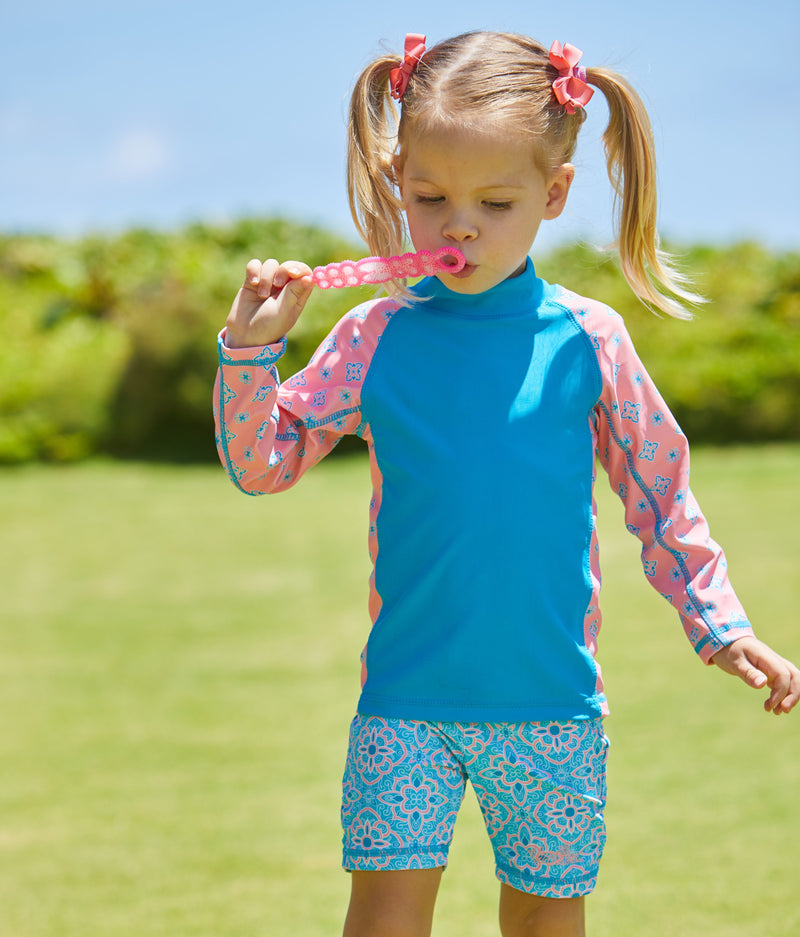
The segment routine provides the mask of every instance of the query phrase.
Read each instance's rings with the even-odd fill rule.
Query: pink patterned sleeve
[[[371,324],[366,305],[355,309],[342,319],[317,350],[305,368],[281,384],[276,364],[285,350],[286,340],[265,347],[232,349],[224,345],[224,330],[218,338],[219,367],[214,388],[214,410],[217,447],[220,459],[232,482],[242,491],[252,495],[278,492],[291,487],[303,473],[330,452],[344,435],[360,432],[360,394],[377,338],[370,335]],[[378,316],[377,320],[384,324],[388,316]]]
[[[603,390],[595,411],[598,453],[613,488],[624,503],[627,528],[642,541],[641,559],[647,579],[678,611],[684,630],[700,658],[707,663],[715,652],[739,638],[754,633],[728,578],[727,564],[723,549],[711,538],[709,527],[690,488],[688,442],[638,357],[620,315],[599,304],[589,304],[583,324],[595,348],[603,379]]]

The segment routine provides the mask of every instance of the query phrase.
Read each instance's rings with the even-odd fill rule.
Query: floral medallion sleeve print
[[[281,384],[277,365],[286,349],[286,339],[264,347],[231,349],[224,344],[225,330],[218,337],[218,369],[213,394],[217,452],[233,484],[247,495],[273,494],[290,488],[348,434],[361,436],[373,451],[370,429],[362,416],[361,395],[370,364],[385,329],[398,307],[393,300],[370,301],[354,308],[341,319],[323,341],[305,368]],[[380,509],[381,477],[371,456],[374,495],[370,505],[369,550],[373,565],[377,557],[376,517]],[[374,622],[381,604],[374,589],[374,570],[370,580],[369,609]]]
[[[749,622],[729,582],[725,554],[714,540],[689,484],[689,449],[687,440],[636,353],[621,316],[601,303],[587,301],[564,290],[563,295],[592,342],[603,378],[603,390],[594,413],[598,457],[609,477],[610,485],[624,503],[627,529],[642,541],[641,561],[648,581],[678,612],[685,632],[702,661],[708,663],[715,652],[736,639],[753,633]],[[599,580],[596,543],[592,553],[594,573]]]
[[[217,427],[216,444],[220,458],[233,484],[248,495],[281,492],[296,483],[305,471],[329,453],[346,434],[364,435],[360,404],[361,390],[375,346],[397,306],[388,300],[356,307],[339,322],[316,351],[308,366],[281,384],[277,365],[286,348],[286,338],[266,347],[229,349],[224,343],[224,329],[218,338],[219,367],[214,390],[214,414]]]

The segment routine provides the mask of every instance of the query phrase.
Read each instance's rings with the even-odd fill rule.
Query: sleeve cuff
[[[239,366],[253,366],[270,367],[276,363],[285,353],[287,341],[285,336],[278,341],[269,345],[238,348],[229,348],[224,342],[226,329],[222,329],[218,336],[218,354],[220,364]]]
[[[713,664],[712,656],[726,646],[743,637],[754,637],[754,631],[747,621],[733,625],[721,632],[713,632],[708,634],[696,645],[695,650],[698,656],[705,665]]]

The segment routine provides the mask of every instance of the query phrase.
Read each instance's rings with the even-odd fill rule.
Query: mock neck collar
[[[463,294],[451,290],[435,277],[426,277],[411,288],[411,293],[421,298],[430,297],[419,304],[418,309],[431,312],[470,318],[496,318],[527,314],[538,307],[543,297],[545,283],[536,276],[532,259],[528,256],[524,271],[517,276],[506,279],[488,290],[475,294]]]

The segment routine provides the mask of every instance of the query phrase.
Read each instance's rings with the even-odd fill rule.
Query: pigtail
[[[618,236],[617,245],[624,276],[637,296],[647,305],[677,318],[688,319],[693,317],[683,304],[695,304],[705,302],[704,298],[690,290],[688,278],[675,269],[669,255],[661,250],[657,226],[657,202],[655,152],[651,124],[644,105],[636,92],[620,75],[602,68],[588,68],[587,81],[604,93],[609,109],[609,122],[603,136],[608,174],[615,193],[615,211]]]
[[[351,213],[357,230],[368,246],[371,254],[386,256],[401,253],[404,240],[404,226],[401,202],[396,192],[393,162],[396,147],[398,114],[390,95],[388,84],[390,71],[399,65],[395,57],[382,57],[366,68],[358,78],[351,97],[349,121],[347,168],[348,194]],[[393,294],[398,292],[393,281],[387,289]]]

